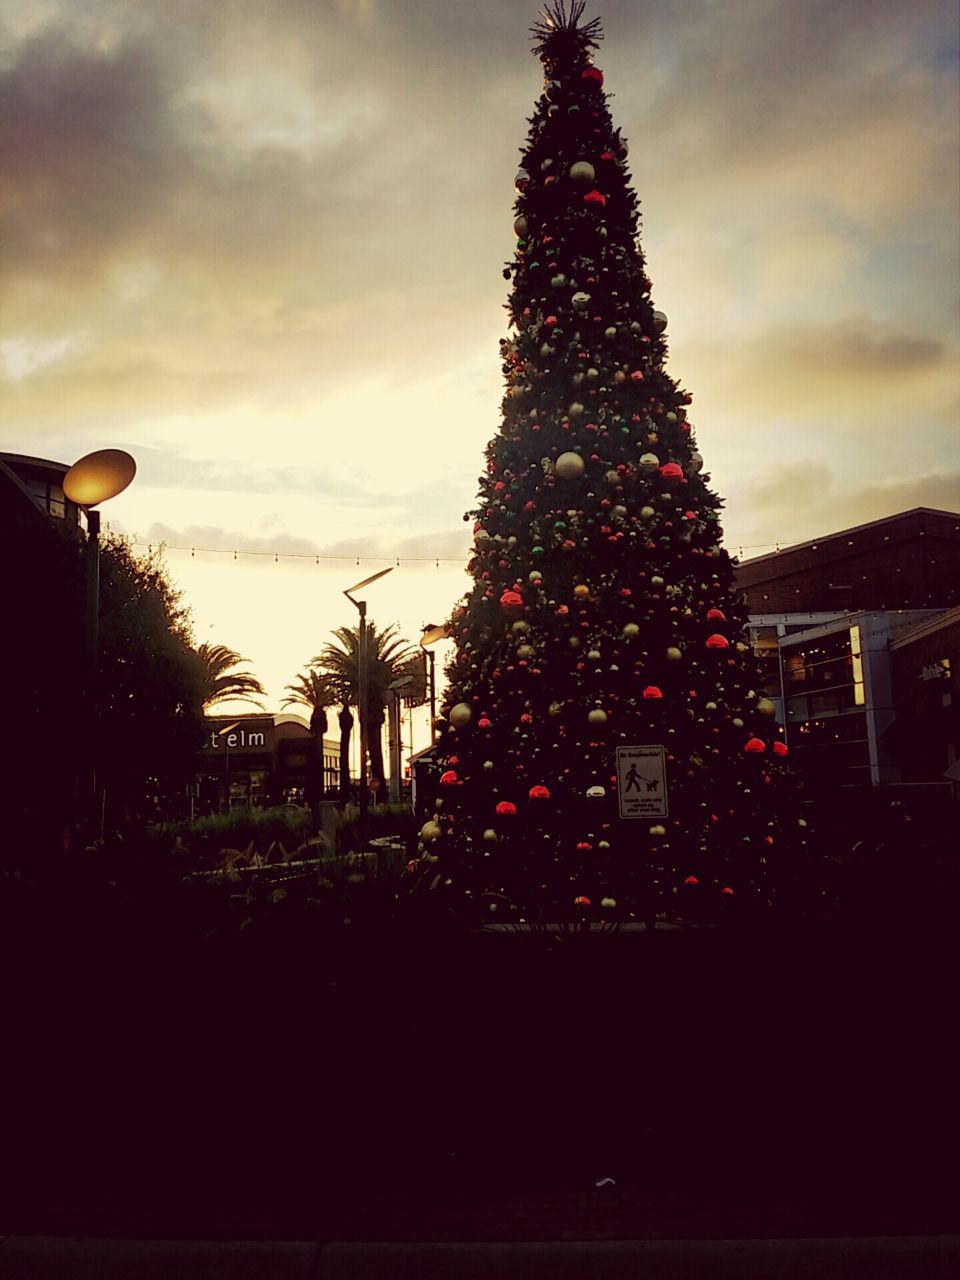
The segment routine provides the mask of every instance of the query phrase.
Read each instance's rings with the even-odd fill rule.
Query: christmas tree
[[[663,916],[704,921],[737,904],[773,902],[797,829],[778,783],[785,766],[772,703],[758,695],[759,671],[744,638],[745,611],[733,588],[733,563],[721,546],[720,499],[710,488],[689,416],[690,397],[666,373],[666,318],[652,303],[623,136],[614,126],[593,52],[602,38],[599,20],[581,23],[584,5],[556,0],[533,28],[534,47],[546,74],[516,181],[516,258],[508,265],[510,336],[500,343],[505,387],[500,431],[487,447],[479,498],[469,570],[475,583],[448,623],[457,647],[449,667],[432,818],[422,827],[419,883],[475,922],[619,921]]]

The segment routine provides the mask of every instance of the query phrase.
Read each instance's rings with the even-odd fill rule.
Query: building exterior
[[[318,782],[318,799],[335,797],[339,780],[339,744],[334,740],[323,738],[321,759],[317,757],[316,743],[306,721],[297,715],[258,713],[207,716],[207,729],[195,786],[195,799],[199,812],[223,811],[229,808],[259,808],[289,803],[304,804],[314,776]]]
[[[932,608],[940,610],[960,604],[960,513],[920,508],[854,527],[742,562],[736,569],[736,584],[744,591],[751,614],[789,614],[827,611],[840,612]]]
[[[744,562],[736,570],[750,609],[748,637],[766,673],[762,691],[775,702],[777,718],[801,776],[819,785],[873,787],[926,784],[950,790],[958,785],[948,772],[956,764],[958,748],[956,693],[960,623],[960,515],[921,508]]]
[[[63,499],[62,480],[68,469],[65,464],[0,452],[0,579],[3,583],[7,624],[0,629],[0,649],[8,679],[7,709],[17,733],[16,749],[7,753],[0,775],[0,797],[5,821],[5,841],[11,856],[18,847],[59,845],[74,813],[83,744],[86,602],[81,552],[82,532],[80,509]]]

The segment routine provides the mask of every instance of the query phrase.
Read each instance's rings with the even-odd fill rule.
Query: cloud
[[[921,507],[960,513],[960,470],[944,470],[917,477],[898,478],[855,486],[842,482],[824,462],[813,459],[766,470],[749,483],[738,496],[735,517],[727,519],[727,547],[734,555],[742,545],[745,555],[758,554],[776,544],[785,546]]]

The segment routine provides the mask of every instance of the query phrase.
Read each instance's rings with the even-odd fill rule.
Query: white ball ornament
[[[647,520],[652,519],[655,514],[655,509],[648,505],[641,508],[640,515],[642,519]]]
[[[740,717],[736,717],[731,720],[732,726],[738,730],[744,728],[744,722]]]
[[[604,909],[613,909],[617,906],[615,898],[610,897],[603,897],[600,902],[600,906]]]
[[[567,279],[565,275],[561,273],[559,273],[551,278],[551,286],[556,289],[563,288],[567,283]]]
[[[595,180],[596,176],[594,166],[587,161],[581,160],[571,165],[568,174],[571,181],[579,186],[587,186],[592,184]]]
[[[497,841],[497,834],[495,830],[491,828],[489,828],[484,831],[483,836],[484,842],[493,843]]]
[[[517,654],[518,658],[526,660],[533,657],[535,651],[533,647],[528,644],[522,644],[517,649]]]
[[[607,712],[601,708],[594,708],[588,714],[588,723],[592,725],[601,725],[606,723],[608,719]]]
[[[762,714],[768,716],[773,716],[777,710],[774,702],[767,698],[761,698],[757,703],[757,711]]]
[[[648,452],[641,455],[639,459],[639,464],[642,470],[646,472],[652,472],[658,469],[660,465],[658,455]]]
[[[589,294],[583,291],[578,291],[572,295],[572,304],[579,309],[586,309],[589,305],[591,299]]]
[[[472,721],[473,711],[469,704],[465,703],[458,703],[452,709],[449,715],[449,721],[453,728],[459,730],[465,728]]]
[[[420,838],[426,843],[431,843],[440,837],[442,833],[441,827],[437,822],[430,820],[423,825],[420,832]]]
[[[578,419],[584,414],[584,404],[577,402],[573,402],[568,407],[568,416],[572,419]]]
[[[666,328],[668,323],[666,314],[661,311],[654,311],[653,315],[654,327],[658,333],[663,332]]]
[[[605,337],[609,339],[614,339],[617,335],[617,330],[615,326],[611,326],[605,329]]]
[[[533,585],[536,585],[542,582],[542,572],[535,570],[528,575],[528,582]]]
[[[638,624],[634,622],[630,622],[625,624],[622,630],[622,634],[624,638],[631,639],[635,637],[639,634],[640,628]]]
[[[519,635],[526,634],[530,629],[530,624],[525,620],[520,619],[512,623],[511,629],[513,633]]]
[[[580,478],[585,470],[585,464],[583,458],[578,454],[572,451],[568,451],[561,454],[557,459],[555,465],[556,475],[562,480],[571,481]]]
[[[515,234],[518,238],[523,239],[527,236],[528,230],[528,221],[523,215],[516,217],[514,224],[514,230]]]
[[[678,661],[682,659],[682,653],[681,649],[675,646],[667,647],[666,654],[667,659],[671,661]]]
[[[666,828],[660,824],[655,825],[650,827],[649,834],[656,837],[662,837],[666,835]]]
[[[587,798],[594,799],[601,799],[605,797],[606,792],[604,787],[600,785],[593,785],[586,790]]]

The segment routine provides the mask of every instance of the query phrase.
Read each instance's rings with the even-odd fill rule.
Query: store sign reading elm
[[[229,720],[224,720],[222,725],[214,725],[210,732],[204,750],[219,751],[223,750],[238,751],[263,752],[271,750],[273,743],[273,724],[271,720],[256,721],[244,721],[234,724]],[[219,731],[233,724],[229,732],[225,733]]]

